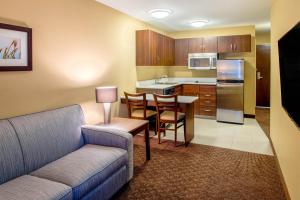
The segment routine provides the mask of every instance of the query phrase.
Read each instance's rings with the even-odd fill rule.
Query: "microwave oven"
[[[189,69],[202,70],[207,70],[216,69],[218,54],[216,53],[193,53],[188,55],[188,67]]]

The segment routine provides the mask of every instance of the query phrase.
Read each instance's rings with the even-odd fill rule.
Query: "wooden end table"
[[[146,154],[146,159],[149,160],[150,160],[150,147],[149,128],[149,121],[147,120],[142,120],[125,118],[115,117],[111,119],[111,123],[109,124],[100,124],[100,126],[103,126],[131,133],[134,136],[143,131],[145,131],[145,136]]]

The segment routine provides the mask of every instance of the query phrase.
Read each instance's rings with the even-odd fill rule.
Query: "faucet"
[[[155,84],[158,84],[162,81],[160,80],[164,78],[168,78],[168,76],[167,75],[162,75],[157,79],[155,79]]]

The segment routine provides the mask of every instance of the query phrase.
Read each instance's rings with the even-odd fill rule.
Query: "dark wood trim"
[[[149,129],[149,122],[143,125],[144,126],[136,127],[138,128],[130,132],[134,136],[143,131],[145,131],[145,137],[146,153],[146,160],[150,160],[151,159],[150,144]]]
[[[274,147],[273,142],[271,138],[271,136],[269,136],[269,140],[274,154],[274,158],[275,158],[277,170],[278,170],[281,182],[282,183],[285,194],[285,196],[287,200],[291,200],[291,199],[288,189],[287,185],[284,178],[283,173],[280,166],[277,154]]]
[[[247,118],[255,118],[255,115],[251,114],[244,114],[244,117]]]
[[[28,65],[26,66],[10,66],[0,67],[0,71],[32,71],[32,29],[30,28],[18,26],[6,24],[0,23],[0,28],[3,29],[13,30],[15,31],[26,32],[27,34],[27,41],[28,49],[27,47],[28,55]]]

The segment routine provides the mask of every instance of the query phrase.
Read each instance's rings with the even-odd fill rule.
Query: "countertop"
[[[150,80],[142,81],[137,82],[136,87],[136,88],[151,89],[166,89],[170,88],[184,84],[188,84],[205,85],[216,85],[216,78],[163,78],[158,81],[154,80]]]
[[[190,96],[178,96],[178,103],[189,104],[194,102],[198,100],[198,97]],[[154,101],[154,98],[152,94],[146,94],[146,100],[149,101]],[[126,98],[123,96],[119,97],[124,100]],[[140,98],[135,98],[138,99],[142,99]]]

